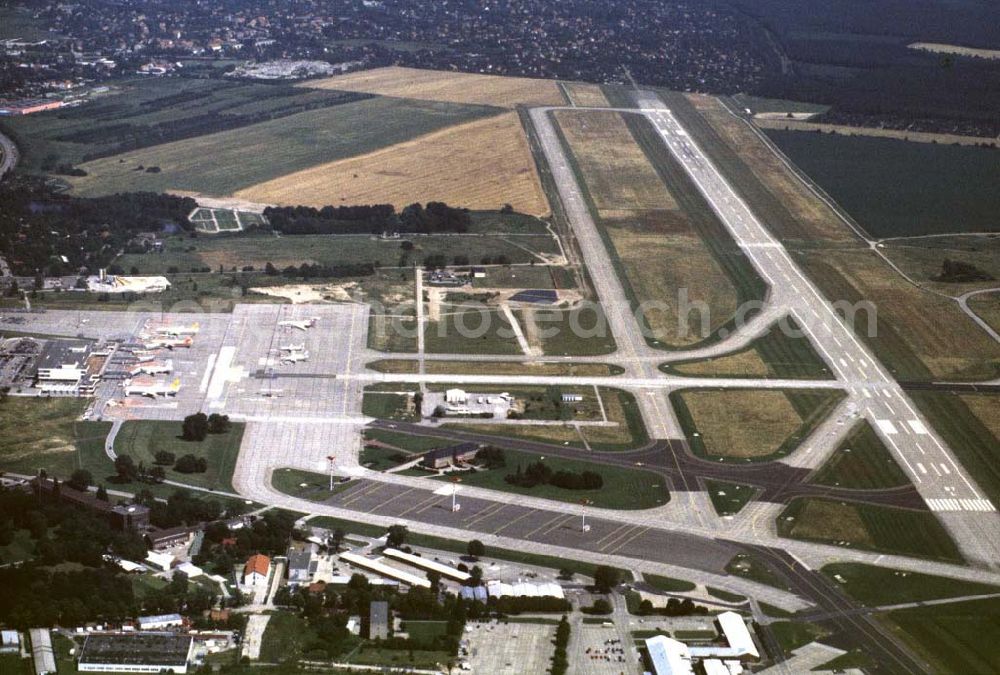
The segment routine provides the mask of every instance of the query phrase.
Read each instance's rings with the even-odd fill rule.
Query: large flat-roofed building
[[[61,482],[57,493],[54,480],[49,478],[37,478],[32,480],[31,485],[33,492],[37,495],[46,495],[56,497],[61,501],[73,504],[93,511],[106,518],[115,529],[122,531],[141,532],[149,527],[149,508],[139,504],[122,504],[116,505],[96,498],[94,494],[74,489]]]
[[[426,467],[436,469],[446,467],[454,463],[466,462],[474,458],[480,448],[479,444],[471,442],[466,442],[450,446],[430,450],[424,454],[421,463]]]
[[[368,628],[368,639],[384,639],[388,638],[389,613],[388,602],[384,601],[371,601],[370,606]]]
[[[33,663],[36,675],[44,675],[57,673],[57,667],[49,629],[45,628],[34,628],[29,630],[29,636],[31,644],[31,650]]]
[[[142,633],[101,634],[89,635],[84,644],[78,664],[78,672],[145,673],[171,673],[182,675],[187,673],[194,647],[194,640],[192,636],[167,633],[140,632]]]
[[[658,635],[645,641],[654,675],[694,675],[692,658],[687,645],[681,642],[662,635]]]
[[[21,116],[49,110],[61,108],[63,104],[62,100],[40,99],[0,99],[0,116]]]

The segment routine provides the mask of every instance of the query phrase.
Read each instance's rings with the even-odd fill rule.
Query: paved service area
[[[520,496],[497,494],[497,500],[508,497],[508,501],[483,499],[459,492],[458,499],[461,509],[455,513],[451,509],[451,484],[430,479],[418,478],[397,484],[358,479],[351,487],[337,493],[324,503],[361,513],[393,517],[404,523],[408,521],[424,522],[530,541],[591,550],[599,553],[622,554],[637,558],[657,559],[669,550],[673,561],[688,567],[722,574],[726,565],[739,550],[736,546],[720,541],[696,537],[664,529],[622,523],[598,517],[587,517],[588,531],[583,533],[581,518],[575,514],[559,513],[520,505]],[[421,487],[412,486],[417,481]]]
[[[573,671],[579,675],[637,675],[642,672],[638,664],[638,656],[633,646],[621,638],[618,627],[580,622],[574,625],[568,652],[568,658],[573,667]],[[612,621],[614,617],[608,617],[608,622]]]
[[[547,671],[554,651],[553,641],[555,634],[555,625],[518,623],[486,623],[468,622],[463,638],[467,641],[468,656],[467,661],[474,675],[522,675],[526,673],[543,673]]]

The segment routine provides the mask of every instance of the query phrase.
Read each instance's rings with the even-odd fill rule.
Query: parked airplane
[[[133,356],[136,358],[139,363],[144,363],[152,361],[157,357],[151,352],[147,352],[143,351],[141,352],[133,352]]]
[[[278,322],[278,326],[295,328],[301,330],[306,330],[314,326],[318,320],[318,317],[310,317],[310,318],[298,320],[284,320]]]
[[[278,347],[281,352],[300,352],[304,351],[304,343],[298,345],[292,344],[282,346]]]
[[[169,384],[165,382],[157,382],[146,384],[133,384],[130,379],[125,383],[124,392],[126,396],[139,395],[151,398],[176,396],[180,388],[180,379],[177,378]]]
[[[146,374],[146,375],[167,374],[172,373],[172,360],[167,360],[163,362],[153,362],[141,363],[135,366],[129,371],[131,375]]]
[[[145,342],[146,349],[153,349],[166,348],[171,350],[177,347],[190,348],[193,342],[191,337],[172,337],[165,336],[161,337],[155,337],[150,339]]]
[[[293,364],[302,361],[308,360],[309,355],[309,351],[294,351],[283,355],[279,358],[279,363],[284,364]]]
[[[161,326],[156,328],[155,332],[161,335],[177,336],[196,335],[200,329],[200,323],[195,323],[187,326]]]

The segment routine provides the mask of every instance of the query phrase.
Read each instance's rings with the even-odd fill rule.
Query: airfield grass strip
[[[822,465],[811,481],[815,484],[865,490],[892,488],[910,484],[910,479],[900,467],[868,421],[862,419],[842,441],[826,463]]]

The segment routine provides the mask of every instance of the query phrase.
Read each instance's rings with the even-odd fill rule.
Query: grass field
[[[692,591],[696,588],[696,584],[685,580],[673,579],[673,578],[643,573],[643,579],[652,586],[663,591],[673,593],[682,593]]]
[[[971,297],[968,302],[970,309],[975,313],[996,331],[1000,332],[1000,293],[989,293]]]
[[[432,361],[425,361],[425,371],[429,374],[468,374],[501,375],[573,376],[581,377],[592,376],[605,376],[622,374],[624,370],[618,365],[590,363],[538,363],[466,361]],[[417,360],[385,359],[367,363],[366,367],[377,372],[413,374],[419,370]]]
[[[730,390],[684,390],[671,393],[670,397],[693,452],[700,456],[736,461],[752,461],[769,460],[786,455],[795,449],[814,427],[823,421],[842,397],[842,392],[832,391]]]
[[[305,87],[369,93],[383,96],[513,108],[518,105],[560,105],[566,103],[555,81],[537,79],[497,76],[396,67],[385,67],[342,75],[320,80],[311,80],[301,85]]]
[[[281,492],[295,497],[319,502],[324,501],[339,492],[351,487],[351,483],[341,483],[335,480],[333,491],[330,490],[329,475],[289,468],[276,468],[272,474],[271,481],[274,488]]]
[[[380,419],[385,419],[411,421],[418,418],[419,412],[414,409],[410,396],[393,392],[365,392],[362,405],[362,414],[368,416]]]
[[[110,424],[77,422],[76,418],[83,413],[88,403],[85,399],[71,398],[29,398],[8,396],[0,404],[0,467],[7,471],[26,474],[35,474],[38,469],[44,469],[62,479],[66,479],[75,469],[80,468],[80,459],[77,449],[78,445],[94,439],[101,446]]]
[[[260,272],[269,261],[279,270],[290,265],[298,266],[304,263],[332,266],[355,263],[371,263],[384,268],[419,265],[430,256],[443,255],[450,264],[456,256],[467,256],[470,261],[477,262],[484,257],[504,255],[513,263],[529,263],[538,259],[529,251],[545,254],[554,254],[559,250],[554,240],[546,236],[490,235],[475,236],[433,235],[409,238],[414,247],[410,252],[402,251],[400,240],[385,240],[366,235],[296,235],[277,238],[264,234],[245,234],[236,236],[200,237],[194,240],[179,236],[166,238],[163,253],[125,254],[118,257],[115,262],[126,270],[136,267],[142,274],[164,274],[172,271],[187,272],[206,267],[215,272],[221,267],[226,271],[252,266]]]
[[[147,466],[153,466],[156,452],[165,451],[174,453],[177,458],[187,454],[205,458],[209,469],[204,473],[185,474],[177,472],[170,467],[165,467],[168,479],[196,486],[232,492],[232,476],[238,456],[244,428],[243,423],[233,422],[230,431],[222,434],[209,434],[204,441],[198,442],[185,441],[181,439],[181,423],[172,421],[142,420],[125,421],[115,439],[114,449],[117,455],[129,454],[137,465],[143,463]]]
[[[1000,193],[995,189],[1000,173],[996,153],[987,149],[915,143],[892,139],[769,130],[768,135],[809,177],[823,188],[874,237],[908,236],[936,233],[1000,231],[996,215],[1000,208]]]
[[[873,607],[948,598],[996,593],[1000,592],[1000,587],[935,576],[855,563],[832,563],[824,566],[821,571],[836,581],[847,594],[865,606]]]
[[[649,440],[639,409],[632,394],[618,389],[599,388],[608,420],[619,424],[613,427],[535,426],[459,424],[457,428],[488,434],[559,444],[602,451],[615,451],[631,449],[645,445]]]
[[[413,202],[442,201],[454,206],[476,209],[496,209],[506,203],[523,213],[543,215],[549,211],[517,113],[508,113],[442,129],[362,155],[321,164],[238,190],[235,196],[255,202],[294,205],[305,205],[391,203],[400,209]]]
[[[895,239],[884,242],[881,250],[910,277],[919,283],[952,295],[956,295],[978,288],[990,288],[998,286],[996,279],[1000,279],[1000,235],[957,235],[936,237]],[[994,278],[992,280],[956,283],[937,281],[933,278],[941,274],[944,259],[971,264]]]
[[[372,152],[449,126],[496,114],[496,108],[397,99],[375,98],[300,113],[235,129],[162,144],[83,163],[79,166],[89,174],[84,177],[70,179],[76,193],[84,196],[122,191],[158,191],[177,190],[216,195],[226,195],[272,179],[336,160]],[[160,173],[136,171],[138,165],[160,167]],[[379,125],[369,124],[371,119],[379,119]]]
[[[828,379],[832,377],[829,368],[812,346],[809,338],[801,334],[798,324],[790,316],[787,320],[788,334],[783,330],[781,322],[774,324],[767,332],[741,351],[712,359],[664,364],[661,368],[664,372],[695,376],[797,378],[806,379]]]
[[[728,574],[744,578],[784,590],[791,590],[786,582],[772,571],[771,567],[753,554],[739,553],[727,564],[725,569]],[[783,610],[775,608],[773,612],[767,612],[771,616],[788,616]]]
[[[657,91],[701,148],[747,202],[757,217],[767,224],[773,234],[787,243],[809,243],[819,241],[850,244],[855,237],[833,211],[818,201],[808,189],[792,176],[761,140],[742,122],[731,116],[717,99],[706,96]]]
[[[30,559],[34,553],[35,549],[35,545],[29,530],[25,529],[19,529],[14,531],[12,541],[8,544],[0,547],[0,565],[6,565],[23,561]]]
[[[973,476],[977,485],[994,504],[1000,503],[1000,424],[997,413],[1000,396],[993,394],[956,394],[944,392],[912,391],[910,395],[915,404],[927,418],[933,428],[941,435],[969,475]]]
[[[910,480],[868,422],[862,419],[852,430],[827,461],[813,476],[811,482],[818,484],[855,489],[875,489],[890,488],[909,484]]]
[[[1000,601],[993,599],[893,611],[884,617],[888,624],[897,628],[894,632],[919,654],[925,657],[931,665],[931,672],[947,675],[983,675],[1000,672],[1000,652],[996,649],[1000,636]]]
[[[544,355],[561,356],[590,356],[608,354],[615,351],[616,345],[612,330],[599,306],[589,305],[567,310],[541,307],[537,308],[529,307],[512,311],[524,332],[529,345],[539,348]]]
[[[567,82],[562,85],[572,105],[583,107],[606,107],[610,105],[604,94],[601,86],[596,84]]]
[[[192,139],[202,135],[228,129],[237,133],[265,120],[278,120],[302,111],[328,108],[367,97],[362,94],[300,90],[285,84],[262,84],[229,80],[224,81],[189,78],[135,78],[118,80],[106,94],[94,98],[82,106],[4,120],[4,126],[14,135],[22,149],[22,168],[34,172],[43,172],[63,163],[77,165],[88,160],[183,139]],[[157,164],[144,162],[146,169]]]
[[[754,113],[772,113],[776,112],[785,113],[789,112],[796,113],[820,113],[828,111],[830,106],[797,101],[764,98],[743,94],[738,94],[730,97],[739,109],[748,108]]]
[[[437,321],[428,321],[424,330],[425,351],[430,353],[483,354],[518,354],[522,353],[512,328],[502,313],[498,310],[477,305],[473,306],[465,306],[443,309],[441,319]]]
[[[782,649],[788,654],[798,648],[822,638],[827,635],[827,631],[821,626],[815,623],[799,621],[777,621],[768,625]]]
[[[907,555],[962,563],[962,558],[956,546],[932,512],[832,501],[818,498],[795,498],[777,519],[779,536],[895,554]]]
[[[557,115],[560,132],[619,275],[635,308],[645,304],[643,316],[651,335],[648,341],[654,346],[688,346],[699,342],[729,321],[741,297],[755,297],[764,290],[726,232],[678,166],[673,162],[650,126],[642,120],[619,114],[563,111]],[[709,312],[693,311],[694,318],[684,313],[685,298],[688,304],[706,303]]]
[[[413,458],[409,453],[400,450],[382,447],[366,446],[361,451],[359,457],[359,464],[375,471],[385,471]]]
[[[413,435],[399,432],[377,429],[365,429],[364,434],[365,439],[375,440],[407,453],[420,453],[428,450],[453,444],[453,442],[447,439]]]
[[[569,490],[548,485],[541,485],[530,488],[505,483],[504,476],[515,472],[519,465],[523,468],[544,456],[535,454],[505,449],[506,467],[461,474],[461,484],[466,485],[560,501],[578,503],[583,499],[589,500],[595,507],[627,510],[652,508],[667,503],[671,497],[664,478],[654,473],[639,469],[626,468],[558,457],[545,456],[543,461],[554,471],[563,470],[578,472],[593,471],[601,474],[604,480],[603,488],[596,490]],[[448,476],[440,480],[451,480]]]
[[[872,337],[868,336],[871,311],[856,305],[854,331],[872,346],[880,358],[900,380],[943,380],[980,379],[995,377],[1000,370],[1000,346],[962,312],[957,303],[914,286],[898,275],[871,251],[827,250],[800,253],[797,257],[807,273],[819,284],[828,298],[855,304],[867,298],[877,318],[877,329]]]
[[[654,167],[633,138],[622,116],[615,112],[578,112],[563,110],[553,114],[572,151],[599,217],[613,213],[655,210],[675,210],[677,203],[661,182]]]
[[[707,480],[705,485],[717,514],[721,516],[733,515],[739,512],[753,497],[757,490],[751,486],[719,481]]]

